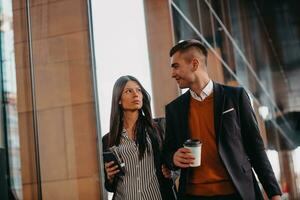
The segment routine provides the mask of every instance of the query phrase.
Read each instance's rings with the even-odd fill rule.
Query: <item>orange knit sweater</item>
[[[187,194],[193,195],[206,196],[223,195],[232,194],[236,192],[232,182],[227,171],[224,166],[218,153],[216,142],[216,138],[214,126],[214,115],[213,96],[212,94],[202,101],[198,101],[192,98],[190,102],[189,121],[189,127],[191,139],[199,139],[202,143],[201,166],[194,168],[190,168],[188,175]]]

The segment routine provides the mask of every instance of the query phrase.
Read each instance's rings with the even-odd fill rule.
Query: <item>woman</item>
[[[105,163],[105,186],[107,190],[114,193],[113,199],[118,200],[133,200],[137,199],[156,200],[175,199],[172,187],[172,180],[163,176],[170,177],[170,172],[162,166],[161,151],[162,141],[162,137],[158,128],[152,119],[149,95],[137,79],[131,76],[121,76],[116,82],[113,89],[110,123],[110,132],[103,137],[103,142],[104,152],[113,146],[117,146],[118,152],[121,156],[125,164],[125,171],[124,175],[117,175],[119,171],[116,164],[113,161]]]

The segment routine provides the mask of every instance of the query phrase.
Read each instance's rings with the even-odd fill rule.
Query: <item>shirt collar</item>
[[[193,98],[199,101],[202,101],[207,97],[213,92],[213,82],[211,79],[205,87],[204,87],[202,91],[201,90],[199,97],[194,91],[190,90],[190,93]]]
[[[129,139],[129,137],[125,128],[123,128],[122,131],[121,136],[124,138]]]

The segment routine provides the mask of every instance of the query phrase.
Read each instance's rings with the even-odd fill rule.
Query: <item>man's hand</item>
[[[191,153],[191,151],[189,149],[185,148],[180,148],[174,153],[173,157],[173,161],[174,165],[181,168],[185,168],[190,167],[191,163],[192,165],[195,159]]]

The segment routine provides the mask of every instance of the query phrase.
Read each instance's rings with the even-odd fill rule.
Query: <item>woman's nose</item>
[[[139,94],[140,93],[136,90],[133,90],[133,96],[138,96]]]

